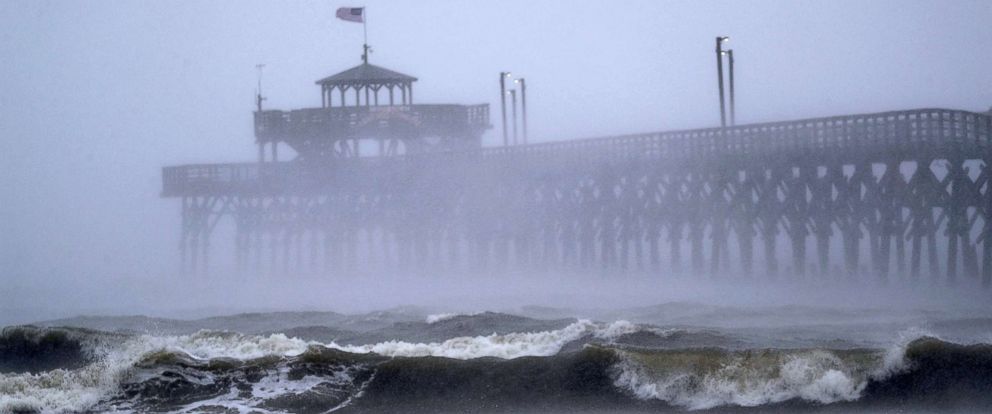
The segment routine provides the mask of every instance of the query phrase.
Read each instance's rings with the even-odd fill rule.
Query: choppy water
[[[322,313],[247,314],[191,321],[141,318],[80,318],[5,328],[0,336],[0,412],[181,412],[202,413],[267,412],[311,413],[332,412],[629,412],[685,411],[752,412],[942,412],[946,411],[983,412],[992,409],[992,345],[988,345],[992,320],[970,315],[941,315],[924,312],[898,312],[885,316],[866,312],[790,307],[748,310],[670,304],[622,312],[628,319],[604,319],[617,313],[604,311],[590,318],[567,317],[569,310],[521,309],[531,317],[498,313],[430,314],[411,308],[361,315]]]

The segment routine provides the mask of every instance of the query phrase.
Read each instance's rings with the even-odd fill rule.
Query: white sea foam
[[[822,350],[786,351],[775,365],[750,364],[744,356],[728,354],[727,360],[721,362],[719,368],[708,372],[694,372],[690,366],[680,370],[669,367],[655,372],[626,354],[615,368],[615,385],[630,392],[640,399],[657,399],[690,409],[706,409],[723,405],[755,406],[795,399],[824,403],[857,400],[870,380],[882,380],[909,368],[905,355],[907,347],[913,340],[929,335],[926,331],[912,330],[903,333],[893,346],[880,353],[877,363],[874,367],[859,366],[863,361],[846,362],[831,352]]]
[[[75,370],[58,369],[36,374],[0,374],[0,413],[31,409],[47,412],[70,412],[87,410],[116,391],[121,383],[130,379],[134,365],[149,353],[161,351],[178,352],[200,360],[224,357],[245,360],[269,355],[294,356],[305,352],[311,345],[321,345],[349,352],[362,353],[372,352],[390,357],[409,356],[434,356],[464,359],[491,357],[508,359],[529,356],[552,356],[569,343],[588,336],[612,342],[623,335],[646,329],[664,336],[671,332],[621,321],[605,324],[581,319],[561,329],[551,331],[453,338],[442,342],[422,343],[392,341],[363,345],[320,344],[278,334],[263,336],[204,331],[189,335],[159,337],[146,335],[131,337],[115,344],[103,344],[92,351],[95,362]],[[627,358],[617,366],[615,384],[642,399],[660,399],[691,409],[728,405],[752,406],[797,398],[824,403],[857,399],[869,378],[882,379],[906,369],[905,352],[909,342],[928,334],[920,330],[903,333],[895,346],[880,354],[878,364],[874,369],[850,366],[829,351],[795,351],[782,357],[775,366],[765,369],[747,363],[744,358],[730,358],[717,369],[702,373],[683,371],[653,372],[634,360]],[[313,386],[312,381],[301,381],[298,385],[305,388]],[[253,392],[264,395],[264,382]],[[288,386],[281,382],[272,387]]]
[[[451,319],[460,315],[456,313],[442,313],[440,314],[432,314],[427,316],[425,322],[429,324],[433,324],[439,322]]]
[[[205,407],[221,407],[234,410],[240,413],[261,413],[284,412],[280,410],[272,411],[261,407],[262,402],[276,397],[293,394],[298,395],[306,392],[321,384],[329,383],[339,386],[346,386],[352,382],[355,367],[343,367],[335,371],[329,376],[316,376],[308,375],[298,379],[290,380],[288,367],[281,367],[252,385],[250,395],[246,399],[237,388],[232,388],[231,392],[212,398],[192,403],[181,408],[180,412],[200,412]],[[334,411],[347,405],[352,400],[349,398],[344,402],[328,412]]]
[[[887,348],[883,358],[883,362],[877,369],[872,372],[872,378],[880,380],[889,378],[893,375],[901,373],[911,368],[911,367],[905,356],[908,346],[915,340],[927,337],[940,338],[935,334],[925,329],[916,327],[900,332],[900,333],[894,345]]]
[[[135,364],[152,352],[166,351],[184,354],[196,359],[204,360],[222,357],[246,360],[270,355],[295,356],[305,352],[309,346],[321,344],[279,334],[260,336],[210,331],[202,331],[189,335],[160,337],[147,335],[131,337],[117,344],[104,344],[93,350],[94,362],[84,367],[73,370],[58,369],[36,374],[0,374],[0,414],[29,408],[46,412],[70,412],[86,410],[116,391],[119,385],[129,377]],[[393,341],[357,346],[343,346],[332,343],[325,346],[351,352],[363,353],[372,352],[387,356],[439,356],[464,359],[484,357],[515,358],[525,356],[547,356],[557,354],[565,344],[591,334],[602,339],[611,339],[634,328],[627,322],[621,321],[610,324],[599,324],[586,320],[581,320],[559,330],[541,332],[454,338],[440,343],[413,343]]]
[[[469,313],[447,313],[431,314],[426,317],[426,323],[431,324],[448,320],[458,317],[463,316],[475,316],[483,314],[485,312],[473,312]]]
[[[95,362],[78,369],[71,370],[57,369],[40,373],[0,374],[0,413],[14,412],[27,409],[48,412],[69,412],[85,410],[95,404],[103,397],[114,390],[133,364],[143,355],[143,340],[128,340],[116,347],[107,347],[90,351]]]
[[[221,357],[248,359],[269,355],[297,355],[307,350],[307,342],[280,334],[265,336],[249,336],[237,334],[202,331],[191,335],[160,337],[146,335],[133,337],[116,344],[104,344],[89,350],[93,357],[94,362],[75,370],[59,369],[38,373],[0,374],[0,414],[28,409],[46,412],[69,412],[84,411],[115,391],[121,382],[131,374],[131,368],[147,354],[163,350],[182,353],[198,359],[207,359]]]
[[[579,320],[561,329],[549,331],[452,338],[442,342],[426,343],[416,343],[401,341],[391,341],[361,345],[341,345],[334,343],[325,344],[288,337],[282,334],[259,336],[203,331],[192,335],[146,339],[158,343],[157,348],[186,354],[199,359],[226,357],[245,360],[270,355],[294,356],[305,352],[310,345],[319,345],[354,353],[374,353],[390,357],[409,356],[437,356],[461,359],[496,357],[508,359],[526,356],[548,356],[557,354],[567,343],[589,336],[608,341],[612,341],[625,334],[636,332],[643,328],[624,320],[608,323],[598,323],[587,320]]]
[[[373,353],[393,357],[435,356],[460,359],[468,359],[486,357],[495,357],[509,359],[527,356],[548,356],[556,354],[567,344],[588,335],[603,339],[611,340],[625,332],[635,329],[629,322],[619,321],[609,324],[600,324],[585,320],[580,320],[558,330],[528,333],[509,333],[511,334],[453,338],[442,342],[428,343],[415,343],[400,341],[389,341],[375,344],[361,345],[339,345],[335,343],[327,344],[328,347],[355,353]]]
[[[154,348],[183,353],[198,359],[209,359],[223,357],[244,360],[257,358],[270,355],[289,356],[295,356],[304,353],[310,345],[315,343],[295,338],[290,338],[283,334],[274,334],[266,336],[245,335],[236,333],[205,331],[201,331],[191,335],[168,337],[145,337],[147,341],[154,344]]]
[[[643,399],[657,399],[690,409],[704,409],[725,405],[755,406],[797,398],[824,403],[853,400],[858,398],[866,383],[865,378],[855,379],[855,367],[848,367],[836,356],[824,351],[809,351],[785,357],[778,366],[763,367],[751,365],[742,357],[731,358],[713,372],[697,373],[690,370],[667,372],[652,372],[628,358],[619,364],[615,385],[631,392],[637,397]]]
[[[628,321],[624,320],[620,320],[609,324],[593,332],[593,334],[596,338],[609,341],[614,341],[624,335],[634,333],[643,329],[643,328]]]

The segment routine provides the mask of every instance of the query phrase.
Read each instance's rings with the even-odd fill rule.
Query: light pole
[[[517,115],[517,98],[515,88],[508,91],[511,96],[512,106],[513,138],[513,145],[517,145],[518,143]]]
[[[729,49],[726,53],[727,53],[729,66],[729,97],[730,119],[730,125],[732,126],[736,125],[735,112],[735,98],[734,75],[734,60],[733,49]]]
[[[526,83],[524,78],[521,78],[514,81],[520,85],[521,96],[522,116],[522,135],[523,139],[522,142],[525,146],[528,142],[528,128],[527,119],[528,115],[527,111],[526,88]]]
[[[504,146],[508,145],[507,125],[506,112],[506,105],[505,98],[506,94],[505,83],[506,78],[511,76],[511,72],[500,72],[500,76],[499,80],[500,84],[501,108],[502,127],[503,141]]]
[[[265,99],[262,95],[262,77],[263,69],[265,65],[260,63],[255,66],[258,72],[257,81],[257,87],[256,100],[257,112],[255,115],[256,119],[262,116],[262,104]],[[265,143],[258,138],[258,158],[260,163],[264,162],[265,156]]]
[[[262,79],[263,69],[265,66],[265,64],[255,64],[257,71],[257,90],[256,99],[257,111],[260,112],[262,111],[262,103],[265,99],[262,94]]]
[[[722,54],[723,56],[722,43],[731,40],[726,36],[718,36],[716,39],[716,45],[715,47],[717,63],[720,113],[721,123],[721,127],[726,127],[726,114],[724,93],[723,72],[723,61]]]

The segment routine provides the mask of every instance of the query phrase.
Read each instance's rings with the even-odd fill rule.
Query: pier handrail
[[[459,125],[471,128],[486,129],[490,127],[488,104],[468,105],[444,104],[415,104],[413,105],[367,106],[358,106],[306,108],[285,111],[279,110],[267,110],[255,113],[254,119],[256,139],[265,141],[311,135],[318,136],[329,136],[326,132],[337,132],[337,136],[347,137],[340,132],[357,126],[372,113],[399,113],[408,116],[412,122],[442,126]]]
[[[594,163],[642,159],[650,159],[693,162],[759,162],[766,157],[812,158],[834,157],[851,162],[865,160],[873,162],[904,158],[932,159],[951,157],[978,157],[992,149],[992,118],[989,114],[947,109],[928,108],[920,109],[741,125],[732,127],[681,130],[557,141],[506,147],[489,147],[476,150],[404,155],[385,158],[374,157],[336,160],[335,165],[321,164],[321,170],[373,168],[377,165],[407,161],[445,162],[455,159],[474,159],[489,161],[528,159],[541,161],[566,160]],[[256,191],[267,183],[284,185],[305,177],[311,169],[293,162],[271,163],[198,164],[163,168],[163,197],[224,188],[228,191]],[[467,117],[488,122],[488,106],[434,105],[413,105],[422,108],[463,108]],[[282,111],[263,111],[261,117],[274,116]],[[359,112],[339,111],[340,116]]]

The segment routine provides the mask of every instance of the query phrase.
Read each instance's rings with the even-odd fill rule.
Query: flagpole
[[[368,58],[369,48],[367,40],[367,22],[368,18],[367,11],[367,7],[363,6],[362,11],[363,33],[363,60],[365,64],[368,64]]]

